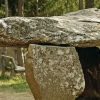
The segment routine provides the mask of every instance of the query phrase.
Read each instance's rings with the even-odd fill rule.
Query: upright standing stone
[[[28,63],[28,61],[34,64],[33,65],[33,66],[28,66],[27,68],[27,63],[26,66],[26,70],[32,69],[28,67],[34,67],[33,68],[33,70],[31,70],[33,74],[33,76],[32,77],[30,73],[26,73],[27,82],[29,80],[31,81],[29,82],[28,83],[30,87],[30,82],[32,86],[33,85],[35,81],[34,81],[32,85],[32,83],[33,79],[30,79],[34,77],[35,79],[37,84],[40,91],[39,91],[42,98],[41,100],[75,100],[76,96],[81,93],[84,89],[85,84],[84,81],[82,69],[80,64],[79,59],[74,47],[59,47],[55,46],[37,45],[31,44],[29,47],[28,53],[28,57],[26,62]],[[35,100],[40,100],[38,99],[37,98],[37,94],[33,92],[37,90],[30,90],[32,91],[35,98]],[[35,89],[38,87],[32,87]],[[27,60],[30,59],[31,57],[31,60]]]

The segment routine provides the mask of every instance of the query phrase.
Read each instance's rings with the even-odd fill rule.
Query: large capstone
[[[10,17],[2,19],[0,19],[0,46],[27,46],[30,44],[35,43],[44,44],[63,45],[69,45],[77,47],[91,47],[100,45],[100,10],[96,8],[91,8],[93,9],[87,9],[81,10],[74,12],[66,14],[63,16],[45,17]]]
[[[36,100],[70,100],[75,100],[76,96],[80,94],[81,94],[84,89],[85,86],[84,77],[80,63],[77,52],[76,51],[74,47],[59,47],[55,46],[39,45],[32,44],[29,46],[27,59],[26,63],[26,67],[27,73],[26,71],[26,76],[28,83],[31,88],[31,92],[32,91],[34,96]],[[40,96],[40,99],[39,98]]]

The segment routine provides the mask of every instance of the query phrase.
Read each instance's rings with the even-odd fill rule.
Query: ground
[[[0,100],[35,100],[31,93],[18,93],[6,91],[2,91],[4,92],[0,92]]]
[[[7,74],[3,77],[1,75],[1,70],[0,72],[0,100],[35,100],[32,94],[26,81],[26,79],[23,79],[19,76],[21,75],[16,75],[16,77],[14,77],[11,79],[9,79],[9,73],[5,73]]]

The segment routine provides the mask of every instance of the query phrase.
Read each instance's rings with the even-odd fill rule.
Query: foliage
[[[68,12],[78,10],[78,0],[42,0],[38,2],[38,6],[39,16],[53,16],[62,15]],[[25,15],[28,16],[26,15],[36,16],[34,15],[35,5],[35,0],[31,0],[27,1],[27,0],[25,2]],[[30,10],[27,10],[28,9]]]
[[[4,9],[5,10],[4,8],[6,6],[4,4],[4,0],[0,0],[0,18],[3,18],[5,15]]]
[[[62,15],[69,12],[78,10],[79,6],[78,8],[79,4],[79,0],[38,0],[38,3],[36,3],[36,0],[24,0],[24,16],[30,17],[34,16],[32,17],[36,16],[35,13],[36,9],[37,11],[36,5],[38,5],[38,9],[39,15],[37,16],[53,16]],[[12,5],[15,6],[16,12],[18,12],[18,0],[8,0],[9,4],[9,13],[10,13],[9,15],[11,16],[11,9],[10,9]],[[5,5],[4,4],[4,0],[0,0],[0,18],[4,17],[4,9]],[[100,8],[100,0],[94,0],[95,2],[94,7]],[[84,4],[85,4],[85,0],[84,0]]]
[[[94,4],[95,7],[100,9],[100,0],[94,0],[95,2],[95,6]]]

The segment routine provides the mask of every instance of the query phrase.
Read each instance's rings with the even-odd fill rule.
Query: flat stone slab
[[[66,47],[48,46],[44,46],[32,44],[30,45],[29,45],[27,61],[29,61],[29,63],[33,63],[32,64],[34,76],[35,79],[40,89],[40,92],[42,96],[42,100],[75,100],[76,96],[80,94],[81,94],[84,89],[85,86],[84,77],[81,66],[78,56],[78,55],[74,47]],[[31,79],[33,76],[29,76],[29,79]],[[31,80],[31,81],[35,80],[33,78],[33,80]],[[35,99],[38,100],[40,99]],[[34,95],[36,94],[32,94]],[[37,96],[33,96],[35,97]]]
[[[78,47],[88,47],[99,46],[100,44],[100,9],[94,8],[90,8],[92,9],[85,9],[70,13],[66,14],[63,16],[44,17],[11,17],[0,19],[0,46],[27,46],[30,44],[34,43],[39,44],[46,44],[59,45],[63,45],[67,46],[68,45]]]

